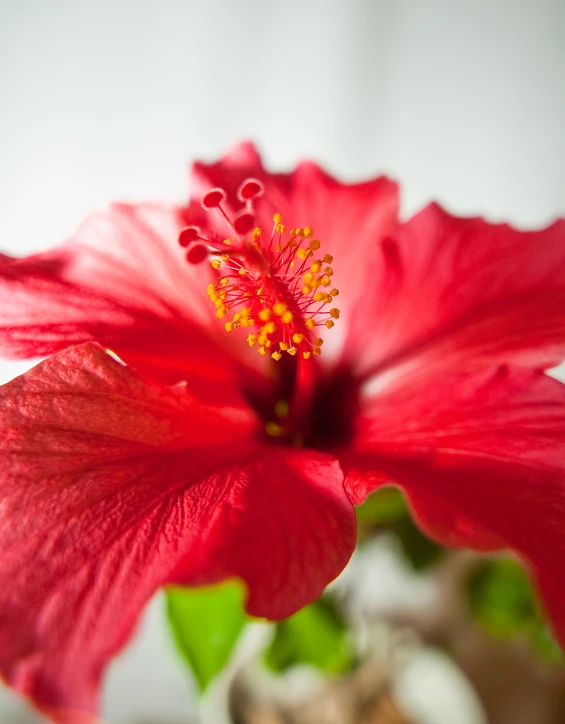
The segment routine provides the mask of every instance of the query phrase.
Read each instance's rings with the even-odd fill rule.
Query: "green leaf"
[[[443,551],[442,547],[424,535],[414,523],[403,495],[400,489],[391,486],[387,486],[377,490],[360,506],[356,510],[359,533],[361,540],[372,534],[386,530],[395,534],[406,557],[416,570],[424,569],[434,564],[439,558]]]
[[[216,586],[196,588],[170,587],[166,589],[167,612],[174,639],[179,650],[193,672],[201,691],[204,691],[210,682],[225,666],[247,619],[243,606],[245,591],[244,587],[239,581],[229,581]]]
[[[397,488],[391,486],[387,486],[379,489],[369,496],[361,505],[356,508],[357,521],[360,528],[364,528],[369,529],[392,524],[408,516],[408,510],[402,492]]]
[[[511,558],[501,558],[485,562],[472,573],[468,581],[468,595],[471,613],[477,624],[493,637],[507,639],[522,637],[527,639],[536,653],[549,662],[558,663],[563,659],[562,653],[552,637],[540,611],[533,590],[526,572],[518,562]]]
[[[348,642],[345,625],[327,599],[323,598],[307,606],[289,618],[278,623],[273,641],[266,653],[266,663],[271,669],[280,672],[296,664],[310,664],[328,673],[337,674],[350,670],[353,664],[353,655]]]
[[[404,554],[415,570],[423,570],[431,566],[437,562],[445,550],[439,545],[423,534],[409,517],[404,520],[400,521],[393,527],[393,531],[398,537]]]

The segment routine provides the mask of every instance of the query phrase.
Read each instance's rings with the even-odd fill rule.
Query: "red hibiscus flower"
[[[68,710],[96,712],[100,677],[110,657],[128,640],[142,607],[157,587],[170,582],[193,585],[239,575],[248,585],[248,612],[271,618],[285,617],[316,597],[347,563],[355,544],[354,506],[376,487],[391,480],[405,489],[421,526],[446,544],[515,550],[533,571],[561,641],[565,641],[565,389],[542,371],[565,358],[565,221],[533,233],[474,219],[456,219],[432,204],[405,224],[397,221],[397,187],[386,179],[343,185],[309,162],[289,174],[266,173],[253,147],[245,143],[214,165],[195,164],[192,177],[193,201],[185,208],[119,205],[89,220],[70,242],[51,252],[22,259],[0,258],[0,345],[12,357],[54,355],[1,389],[0,438],[0,670],[6,681],[60,721],[72,720]]]

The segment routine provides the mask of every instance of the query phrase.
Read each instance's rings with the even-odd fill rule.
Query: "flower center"
[[[189,263],[199,263],[208,257],[217,279],[207,287],[208,294],[216,309],[216,316],[224,322],[225,331],[232,332],[241,327],[248,329],[247,341],[250,347],[256,347],[259,354],[269,355],[278,362],[284,353],[294,356],[300,351],[304,359],[321,354],[322,339],[315,331],[320,327],[332,328],[340,313],[338,308],[331,306],[339,292],[331,283],[333,257],[329,254],[320,254],[320,242],[310,227],[287,229],[280,214],[274,214],[272,229],[265,230],[257,226],[254,211],[255,202],[263,193],[262,184],[255,179],[246,179],[238,191],[238,197],[246,206],[231,219],[223,208],[227,193],[221,188],[212,189],[201,199],[204,209],[218,213],[229,230],[229,238],[206,238],[197,226],[186,227],[179,236],[179,244],[187,249],[186,258]]]

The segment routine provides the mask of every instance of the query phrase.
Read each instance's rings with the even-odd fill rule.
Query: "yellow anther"
[[[226,315],[226,313],[225,308],[223,309],[218,309],[216,313],[217,318],[221,319],[225,317]]]
[[[241,275],[246,275],[248,273],[246,268],[241,268],[238,270],[238,274]]]
[[[295,230],[296,232],[296,236],[300,237],[303,236],[303,230],[301,227],[297,227]]]
[[[214,301],[215,306],[219,309],[225,309],[225,306],[223,301],[221,298],[217,298],[215,302]]]
[[[288,349],[287,352],[289,355],[293,356],[297,354],[298,350],[297,348],[293,346]]]
[[[279,341],[279,346],[281,350],[286,351],[289,349],[289,344],[286,343],[281,341],[280,343]]]
[[[290,229],[289,234],[290,238],[292,239],[297,236],[297,229],[293,227],[293,228]]]
[[[314,301],[324,301],[325,299],[325,293],[323,292],[317,292],[313,297]]]
[[[299,259],[304,260],[311,256],[312,256],[312,251],[303,248],[299,248],[296,253],[296,255]]]
[[[314,345],[318,346],[322,346],[324,342],[325,341],[321,338],[316,338],[314,341]]]
[[[247,317],[243,317],[241,321],[241,325],[245,327],[249,327],[254,325],[254,320],[251,318]]]
[[[322,355],[321,354],[321,349],[318,347],[314,347],[312,351],[312,354],[316,356]]]
[[[313,230],[312,228],[307,226],[302,231],[302,235],[307,238],[313,235]],[[319,242],[316,243],[318,243],[318,247],[310,247],[313,248],[318,248],[319,246]]]
[[[242,316],[247,317],[252,313],[252,308],[250,307],[245,307],[240,310]]]
[[[213,283],[209,283],[207,286],[207,290],[208,294],[214,293],[216,291],[216,287]]]
[[[252,237],[253,241],[257,241],[257,239],[261,236],[262,232],[261,228],[259,227],[257,227],[253,229],[252,233]]]
[[[259,311],[258,316],[261,320],[266,322],[267,321],[271,318],[272,310],[269,308],[264,308]]]
[[[314,328],[316,325],[316,323],[314,319],[310,318],[305,321],[305,326],[310,329]]]
[[[233,330],[234,326],[232,322],[226,322],[224,326],[226,331],[229,332],[230,332]]]
[[[227,277],[223,277],[220,281],[220,286],[224,287],[228,285],[229,284],[229,280]]]
[[[211,265],[214,269],[218,270],[219,269],[221,265],[221,261],[218,259],[212,259],[211,261]]]
[[[312,240],[309,245],[310,249],[315,250],[319,249],[320,247],[320,241],[318,240]]]
[[[261,354],[263,357],[266,353],[266,348],[264,346],[260,346],[258,350],[259,354]]]
[[[289,403],[285,400],[278,400],[275,404],[275,413],[279,418],[283,418],[287,416],[289,411]]]
[[[311,264],[310,269],[314,274],[316,274],[320,271],[321,267],[321,263],[318,259]]]
[[[313,290],[311,286],[307,284],[305,284],[302,289],[303,294],[310,294]]]
[[[275,247],[275,251],[278,253],[282,252],[284,248],[284,246],[282,245],[278,245]]]
[[[226,253],[225,253],[220,256],[221,260],[225,262],[229,260],[229,255]]]
[[[287,309],[287,305],[282,302],[278,302],[274,305],[273,309],[276,315],[281,316],[285,313]]]
[[[280,437],[283,433],[283,429],[279,423],[273,421],[269,421],[265,423],[265,430],[267,434],[273,437]]]
[[[330,285],[331,281],[330,277],[328,276],[323,276],[320,281],[320,283],[321,285],[326,287]]]
[[[338,319],[340,315],[340,311],[338,308],[334,308],[330,310],[330,316],[334,318],[334,319]]]
[[[311,357],[311,353],[310,351],[307,351],[303,352],[303,358],[305,359],[309,359]]]
[[[280,223],[277,223],[275,229],[276,232],[279,233],[284,233],[285,231],[285,225]],[[283,247],[282,246],[280,250],[282,250]]]
[[[326,328],[330,329],[334,326],[334,322],[330,319],[324,322],[324,324],[326,327]]]
[[[262,327],[262,331],[267,334],[272,334],[276,331],[276,327],[275,322],[271,321],[267,323]]]
[[[249,333],[247,337],[247,341],[249,346],[252,347],[256,345],[257,343],[257,335]]]
[[[334,272],[333,271],[332,267],[327,266],[324,270],[325,275],[332,276]]]
[[[333,298],[334,297],[339,295],[339,291],[337,288],[333,288],[330,292],[330,294]]]
[[[325,254],[323,258],[323,262],[329,264],[333,262],[333,256],[330,254]]]
[[[275,224],[278,224],[282,222],[282,217],[280,213],[275,213],[273,217],[273,220]]]
[[[257,296],[260,296],[262,294],[263,290],[263,288],[258,288],[256,292]]]
[[[296,344],[300,344],[303,340],[304,339],[304,335],[300,333],[294,333],[292,337],[292,341]]]
[[[209,294],[211,302],[215,304],[220,298],[217,293],[214,292]]]
[[[288,246],[291,248],[295,248],[298,244],[298,242],[294,238],[289,241]],[[292,266],[294,263],[295,262],[292,262]]]
[[[272,344],[271,340],[267,340],[264,345],[267,349],[268,348],[272,346]]]
[[[274,351],[271,355],[271,356],[275,361],[279,361],[282,357],[282,354],[278,351]]]
[[[224,239],[223,242],[224,245],[228,246],[232,245],[232,240],[228,239]]]
[[[293,321],[294,317],[293,313],[289,311],[286,311],[282,316],[282,320],[284,324],[289,324]]]

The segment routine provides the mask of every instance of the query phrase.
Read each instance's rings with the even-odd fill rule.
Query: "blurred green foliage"
[[[168,618],[177,647],[194,674],[201,691],[205,690],[208,685],[225,666],[228,660],[247,619],[243,606],[245,594],[244,586],[239,581],[229,581],[216,586],[197,588],[169,587],[166,590],[166,598]]]
[[[326,596],[324,596],[293,615],[277,624],[274,638],[266,653],[265,660],[268,666],[274,671],[281,672],[296,664],[310,664],[327,673],[338,674],[348,671],[352,668],[354,661],[353,653],[348,641],[346,626]]]
[[[545,660],[554,663],[563,663],[563,655],[559,647],[553,639],[538,605],[526,571],[517,561],[509,557],[505,557],[486,561],[473,571],[468,580],[468,598],[472,616],[482,629],[494,637],[503,639],[526,638],[535,651]]]
[[[387,486],[377,490],[367,498],[365,502],[356,509],[360,541],[379,532],[389,531],[397,536],[405,556],[416,570],[422,570],[436,563],[442,555],[443,548],[423,534],[414,523],[403,494],[399,489],[391,486]]]

